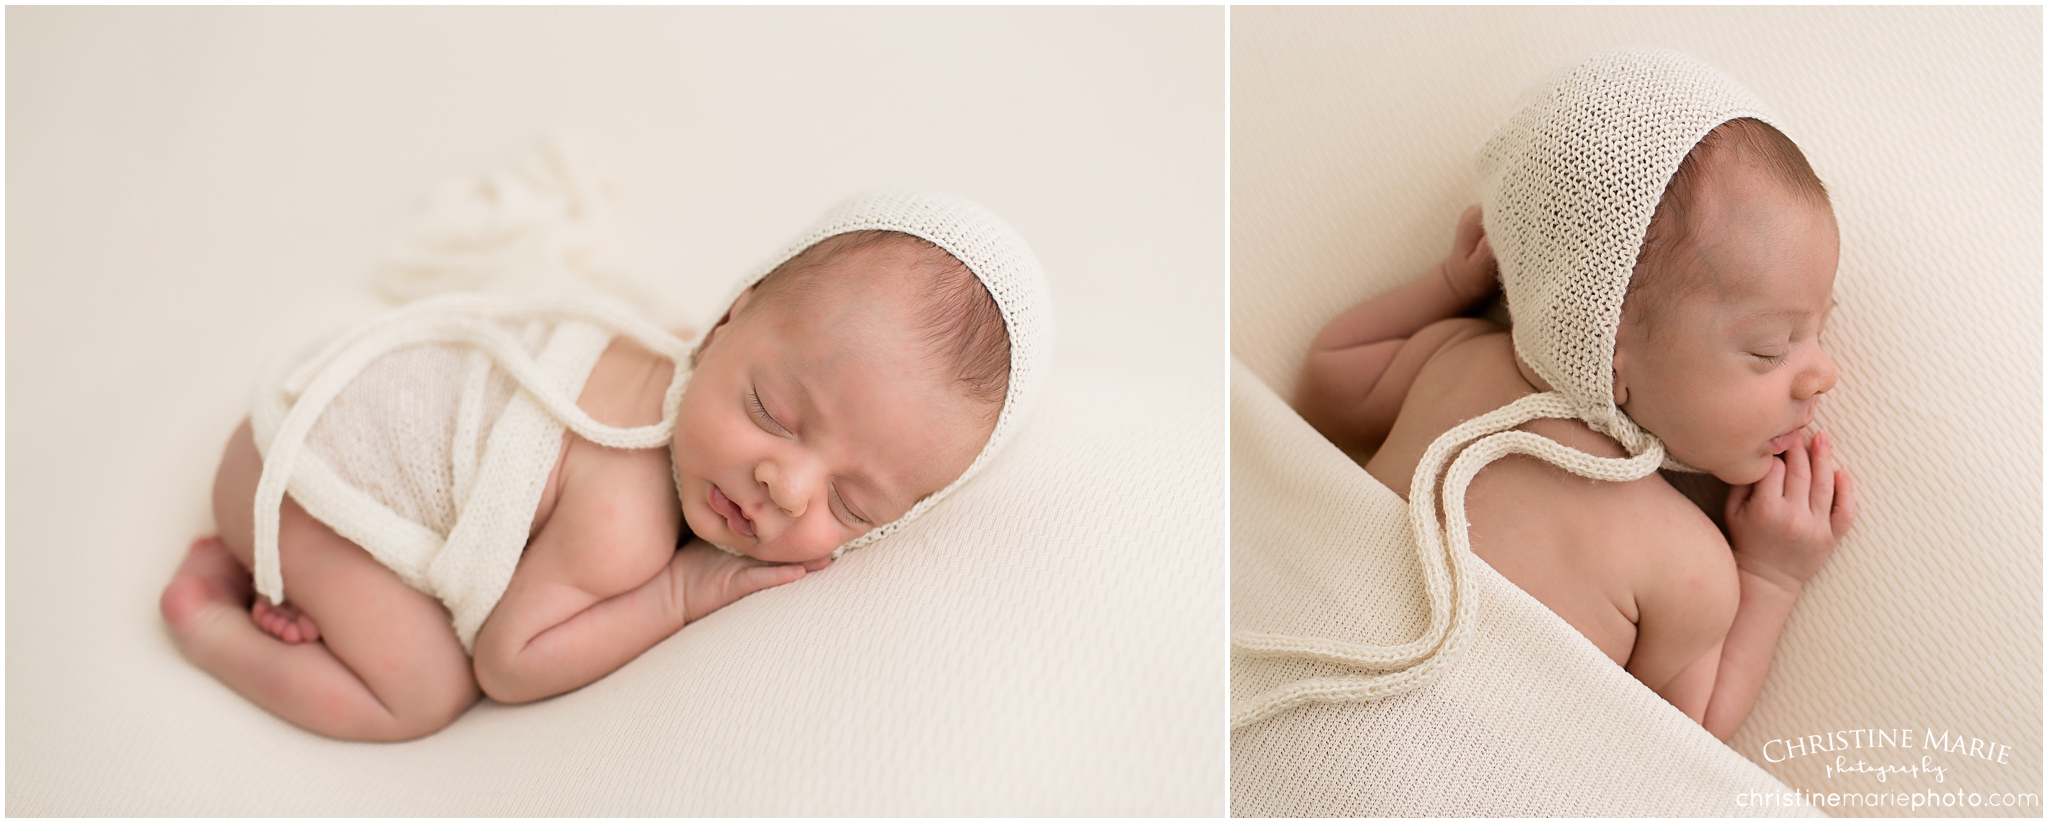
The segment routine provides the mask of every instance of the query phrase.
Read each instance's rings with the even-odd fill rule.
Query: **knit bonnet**
[[[1513,327],[1514,349],[1548,384],[1571,400],[1579,419],[1620,442],[1633,455],[1646,451],[1654,439],[1613,404],[1614,356],[1623,303],[1651,219],[1667,186],[1685,157],[1709,131],[1731,120],[1748,117],[1771,123],[1760,100],[1733,79],[1694,58],[1668,50],[1634,49],[1600,54],[1562,71],[1524,97],[1524,105],[1488,138],[1477,159],[1486,234],[1496,257]]]
[[[1614,355],[1624,298],[1652,216],[1683,159],[1709,131],[1730,120],[1747,117],[1770,122],[1756,98],[1733,80],[1697,60],[1664,50],[1626,50],[1598,55],[1563,71],[1525,96],[1522,105],[1485,143],[1477,160],[1486,233],[1496,258],[1512,320],[1514,350],[1552,387],[1456,425],[1432,442],[1416,466],[1409,492],[1409,519],[1428,600],[1428,624],[1414,641],[1372,646],[1339,638],[1241,632],[1232,639],[1237,653],[1341,665],[1357,672],[1302,679],[1233,702],[1232,725],[1239,728],[1303,703],[1381,699],[1416,688],[1457,659],[1475,620],[1467,566],[1473,560],[1465,493],[1479,470],[1508,455],[1527,455],[1587,479],[1624,483],[1647,476],[1662,466],[1685,467],[1668,459],[1662,442],[1642,429],[1613,403]],[[1517,427],[1534,419],[1578,419],[1619,441],[1629,457],[1597,457]]]
[[[1039,264],[1026,243],[998,217],[971,201],[949,194],[900,187],[866,193],[840,203],[739,284],[717,318],[725,316],[739,295],[788,261],[828,238],[854,232],[879,230],[905,233],[933,243],[966,266],[993,297],[1008,333],[1010,366],[1007,391],[994,427],[985,445],[962,475],[942,489],[918,501],[904,516],[875,528],[835,549],[833,556],[883,538],[911,522],[980,472],[1014,433],[1042,390],[1052,353],[1053,319],[1049,294]]]

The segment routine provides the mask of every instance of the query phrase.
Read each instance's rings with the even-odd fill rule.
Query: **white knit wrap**
[[[942,489],[917,502],[906,514],[836,548],[833,557],[878,540],[907,525],[981,471],[1015,432],[1041,392],[1053,352],[1053,315],[1045,280],[1037,260],[1023,240],[996,215],[961,197],[924,190],[900,188],[869,192],[840,203],[734,289],[733,299],[784,263],[832,236],[862,231],[881,230],[906,233],[935,244],[965,265],[989,292],[998,307],[1008,333],[1011,367],[1005,399],[989,439],[964,473]],[[721,311],[706,328],[727,312]]]
[[[1477,157],[1486,232],[1497,259],[1512,318],[1515,349],[1551,387],[1448,430],[1430,445],[1411,478],[1409,520],[1430,607],[1426,630],[1413,642],[1378,647],[1333,639],[1242,632],[1233,638],[1238,654],[1312,659],[1375,672],[1295,681],[1246,698],[1232,706],[1232,726],[1246,725],[1307,701],[1373,700],[1413,689],[1454,661],[1470,634],[1472,604],[1465,569],[1472,558],[1464,491],[1480,469],[1510,453],[1536,457],[1582,477],[1619,482],[1643,478],[1669,462],[1662,443],[1613,404],[1613,359],[1623,302],[1650,220],[1680,162],[1710,130],[1742,116],[1767,120],[1757,99],[1727,76],[1690,57],[1663,50],[1628,50],[1599,55],[1565,70],[1524,97],[1522,108],[1492,134]],[[1600,458],[1515,427],[1541,418],[1578,419],[1620,442],[1628,458]]]
[[[423,300],[360,325],[326,344],[316,354],[260,380],[251,416],[252,434],[265,462],[254,496],[253,577],[255,590],[277,602],[286,601],[279,548],[280,508],[286,491],[309,514],[362,548],[416,589],[447,605],[459,640],[467,650],[513,577],[545,484],[560,456],[565,427],[593,443],[622,450],[666,447],[688,377],[688,345],[637,316],[600,303],[454,294]],[[420,508],[365,491],[362,478],[324,459],[310,444],[317,426],[357,427],[361,414],[327,415],[366,372],[389,368],[391,357],[423,347],[430,358],[457,357],[453,421],[423,421],[415,425],[447,427],[431,446],[398,456],[399,463],[426,463],[400,473],[442,479],[426,496],[452,503],[456,517],[433,528],[395,510]],[[634,429],[600,424],[575,404],[592,365],[615,334],[623,334],[679,364],[664,395],[662,422]],[[508,382],[519,390],[496,412],[492,382]],[[389,435],[375,424],[355,437]],[[423,387],[398,382],[399,390],[421,391]]]

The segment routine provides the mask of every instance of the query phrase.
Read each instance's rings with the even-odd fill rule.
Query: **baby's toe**
[[[183,629],[192,622],[195,617],[212,602],[213,598],[201,581],[191,578],[176,578],[167,586],[160,597],[160,610],[167,623],[175,630]]]

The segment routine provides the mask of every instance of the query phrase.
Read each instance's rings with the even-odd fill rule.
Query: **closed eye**
[[[872,528],[874,524],[852,508],[850,504],[839,494],[836,484],[831,491],[833,501],[850,522],[849,524],[859,528]]]
[[[789,430],[776,421],[763,404],[756,389],[750,388],[747,394],[749,415],[768,432],[780,436],[786,436],[790,434]]]

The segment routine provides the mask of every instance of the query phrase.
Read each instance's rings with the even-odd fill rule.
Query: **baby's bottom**
[[[160,607],[184,656],[264,708],[311,731],[343,739],[402,740],[425,736],[449,724],[480,697],[472,667],[440,603],[409,586],[365,551],[310,516],[288,496],[282,504],[279,535],[280,559],[290,604],[319,626],[318,642],[287,643],[254,623],[248,607],[253,549],[253,497],[263,467],[246,420],[231,437],[215,480],[213,501],[220,537],[197,541],[163,594]]]

